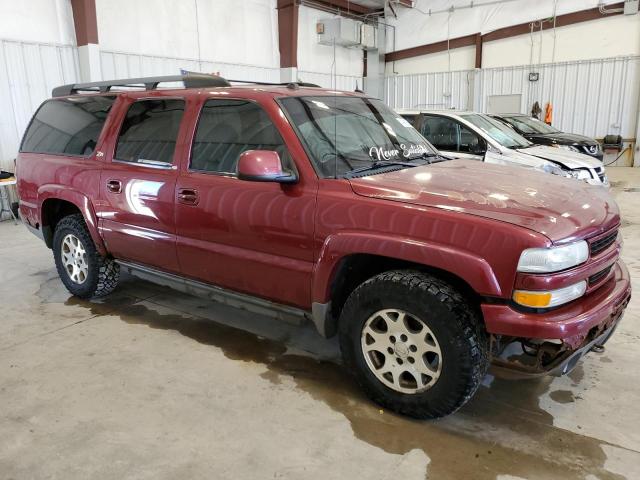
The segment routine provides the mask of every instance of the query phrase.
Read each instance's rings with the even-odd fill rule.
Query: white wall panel
[[[475,106],[478,111],[486,111],[487,99],[489,95],[522,94],[521,114],[530,112],[534,102],[538,101],[543,110],[549,101],[553,106],[553,125],[564,131],[582,134],[593,137],[601,138],[608,134],[619,134],[626,138],[633,138],[635,135],[640,78],[640,57],[623,57],[617,58],[548,64],[532,69],[540,73],[540,80],[536,82],[529,82],[528,75],[531,69],[527,66],[486,69],[480,71]]]
[[[190,58],[176,58],[109,51],[102,50],[101,55],[101,66],[103,78],[107,79],[126,78],[145,76],[170,75],[178,75],[181,69],[206,73],[217,73],[226,78],[240,80],[275,82],[280,82],[280,68],[209,61],[200,61]]]
[[[13,170],[13,160],[16,156],[20,141],[27,125],[40,103],[51,96],[51,90],[56,86],[77,81],[78,75],[78,61],[76,47],[70,46],[0,40],[0,113],[0,168]]]
[[[408,75],[391,76],[385,77],[385,101],[393,108],[397,110],[436,109],[457,109],[461,110],[473,108],[470,95],[473,85],[474,71],[439,72]]]
[[[353,91],[357,88],[363,90],[363,77],[352,75],[334,75],[327,73],[325,73],[304,71],[298,70],[298,78],[302,81],[316,84],[325,88],[330,88],[338,90]]]
[[[279,67],[278,33],[276,0],[96,0],[96,6],[101,48],[107,51],[124,51],[153,56],[164,56],[174,58],[190,58],[213,59],[222,62]]]

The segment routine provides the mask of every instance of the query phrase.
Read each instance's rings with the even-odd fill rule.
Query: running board
[[[136,277],[159,285],[166,286],[179,291],[202,298],[206,298],[232,307],[263,315],[295,325],[302,325],[306,319],[311,319],[311,313],[298,308],[271,302],[267,300],[236,292],[230,291],[220,287],[207,284],[137,264],[116,260],[122,270]]]

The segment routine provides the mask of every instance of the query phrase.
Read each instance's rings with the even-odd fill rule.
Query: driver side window
[[[486,151],[487,146],[485,140],[467,127],[450,118],[434,116],[425,116],[421,129],[421,133],[438,149],[443,151],[452,152],[468,153],[475,155],[483,155]]]

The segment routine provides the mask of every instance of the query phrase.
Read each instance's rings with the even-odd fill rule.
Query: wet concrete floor
[[[602,354],[591,354],[568,377],[513,381],[488,376],[476,397],[458,413],[440,421],[416,421],[385,411],[368,401],[341,367],[336,342],[322,339],[308,326],[291,326],[126,277],[117,292],[104,300],[89,302],[70,297],[56,275],[50,252],[21,226],[0,223],[0,479],[60,478],[65,479],[283,478],[456,479],[640,479],[640,372],[640,306],[635,296],[618,331]],[[624,217],[625,259],[632,273],[636,290],[640,287],[640,188],[640,170],[618,168],[609,170]]]

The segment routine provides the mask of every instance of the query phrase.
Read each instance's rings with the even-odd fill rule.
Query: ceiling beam
[[[307,2],[311,8],[314,3],[325,7],[356,15],[365,15],[383,13],[383,9],[373,9],[357,4],[356,4],[349,0],[311,0]]]
[[[385,62],[390,62],[443,51],[450,49],[478,45],[477,36],[480,35],[480,49],[484,43],[530,33],[532,23],[542,24],[542,30],[553,29],[553,22],[551,17],[498,29],[483,35],[479,33],[455,38],[449,40],[449,47],[446,40],[387,53],[385,57]],[[556,16],[556,27],[561,27],[612,16],[619,13],[602,14],[598,8],[593,8]],[[607,9],[620,8],[624,7],[624,1],[614,4],[606,5]],[[478,64],[478,54],[476,50],[476,64]],[[541,26],[533,29],[538,32]]]

